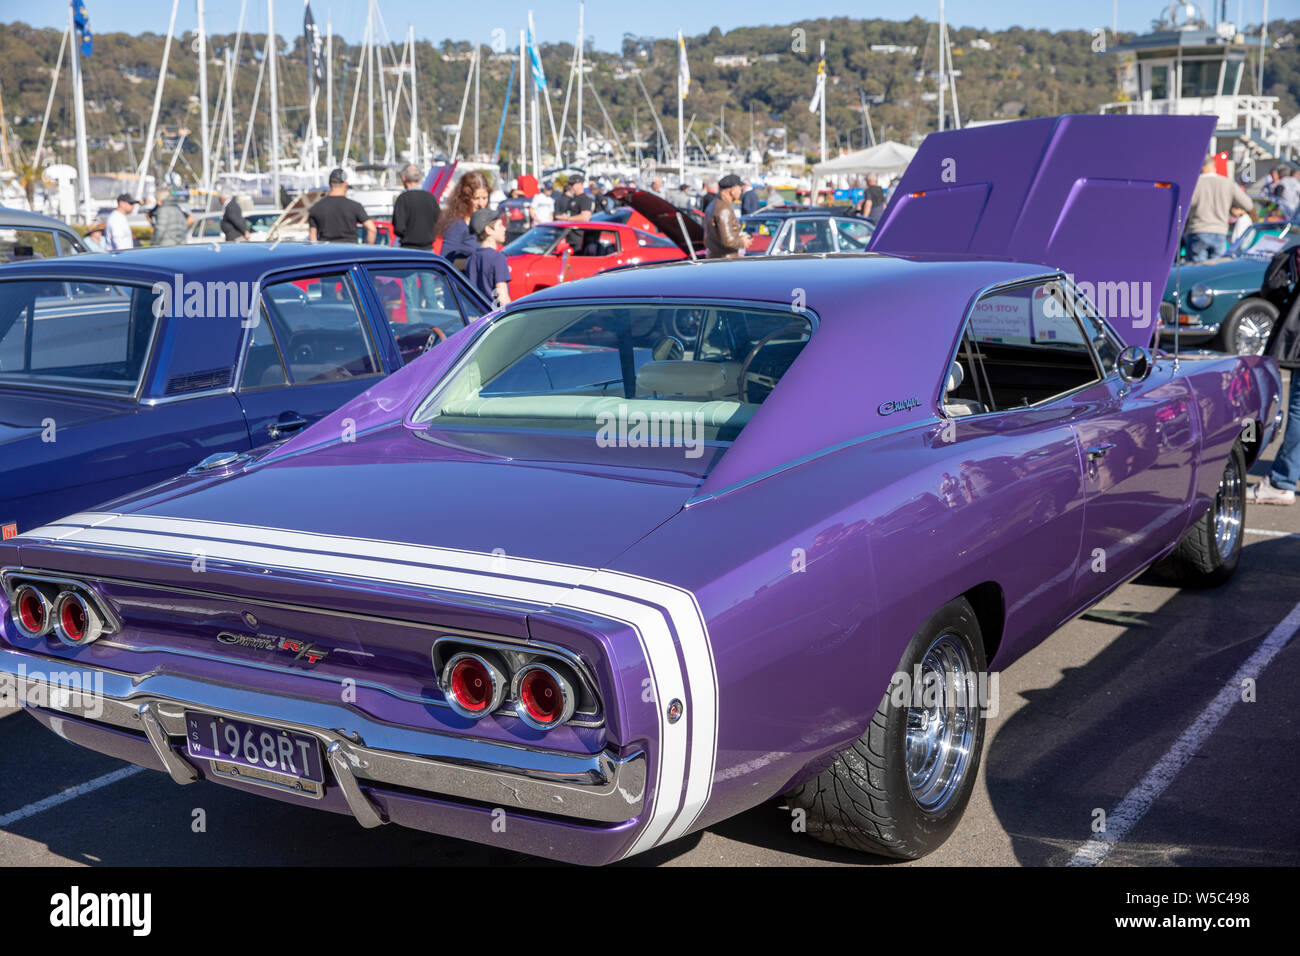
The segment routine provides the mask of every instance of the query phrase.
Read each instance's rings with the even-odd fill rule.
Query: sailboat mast
[[[408,24],[408,40],[410,48],[410,101],[410,162],[420,166],[420,158],[418,132],[418,119],[417,72],[415,61],[415,41],[413,24]],[[476,93],[476,151],[477,149],[477,91]]]
[[[585,158],[585,134],[583,124],[583,82],[585,75],[583,71],[585,42],[584,37],[585,2],[580,2],[580,8],[577,44],[577,67],[578,75],[576,111],[576,123],[575,152]]]
[[[276,206],[280,205],[279,121],[278,113],[277,70],[277,46],[274,22],[274,0],[268,0],[268,14],[267,47],[269,54],[269,73],[268,77],[270,98],[270,162],[272,174],[272,201]]]
[[[369,39],[369,43],[365,50],[367,79],[368,164],[373,164],[375,159],[374,154],[374,62],[373,51],[375,38],[374,31],[373,0],[371,0],[368,9],[367,31]]]
[[[481,62],[479,58],[479,45],[476,40],[474,45],[473,60],[475,67],[474,110],[474,157],[477,162],[481,154],[480,133],[480,99],[481,77]]]
[[[521,30],[519,44],[520,96],[520,175],[527,174],[529,149],[527,128],[527,101],[528,97],[526,76],[528,69],[526,62],[525,37],[525,31]]]
[[[202,186],[205,190],[210,187],[211,172],[208,93],[207,76],[207,57],[204,9],[204,0],[196,0],[197,28],[197,44],[202,160]]]
[[[326,64],[327,82],[326,86],[327,140],[326,148],[327,164],[334,167],[333,136],[334,103],[333,86],[332,43],[332,19],[327,19]]]
[[[91,211],[91,203],[87,149],[84,95],[80,61],[80,45],[73,21],[72,9],[70,4],[69,9],[69,29],[72,43],[71,64],[74,95],[76,150],[78,167],[78,175],[81,197],[80,221],[89,222]]]
[[[939,0],[939,130],[941,134],[944,130],[944,0]]]

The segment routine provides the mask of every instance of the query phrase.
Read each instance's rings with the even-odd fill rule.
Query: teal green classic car
[[[1278,317],[1277,307],[1260,296],[1265,270],[1275,252],[1300,244],[1300,221],[1266,222],[1251,225],[1224,257],[1193,264],[1185,263],[1171,271],[1161,307],[1161,344],[1172,347],[1176,314],[1182,344],[1200,346],[1242,355],[1263,353]],[[1181,286],[1181,305],[1175,309],[1175,290]]]

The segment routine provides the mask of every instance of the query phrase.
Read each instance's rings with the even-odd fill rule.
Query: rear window
[[[0,283],[0,383],[36,383],[94,390],[117,394],[135,394],[144,368],[156,321],[153,308],[155,297],[149,287],[78,282],[23,280]]]
[[[413,420],[436,427],[501,428],[589,433],[598,440],[616,434],[647,447],[670,447],[682,433],[701,441],[728,442],[735,438],[802,352],[814,329],[809,316],[782,310],[683,305],[665,307],[662,303],[565,306],[520,311],[503,317],[489,330],[462,366],[423,403]]]

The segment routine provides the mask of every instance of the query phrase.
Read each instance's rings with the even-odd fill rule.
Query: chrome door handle
[[[282,435],[297,431],[307,426],[308,422],[300,417],[283,421],[274,421],[267,424],[267,430],[271,439],[279,439]]]
[[[1100,443],[1090,446],[1086,450],[1086,455],[1090,461],[1094,461],[1103,457],[1112,449],[1116,447],[1115,443]]]

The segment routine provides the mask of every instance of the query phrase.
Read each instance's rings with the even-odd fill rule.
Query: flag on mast
[[[306,53],[306,64],[314,79],[316,86],[320,86],[325,79],[323,39],[313,17],[308,2],[305,6],[304,23],[304,46]]]
[[[85,4],[79,0],[72,0],[74,26],[80,35],[80,54],[85,57],[91,57],[93,49],[93,39]]]
[[[678,31],[679,51],[678,76],[678,91],[681,99],[685,99],[688,94],[691,80],[688,58],[683,36],[680,30]]]
[[[528,14],[527,41],[527,50],[530,61],[532,74],[537,90],[542,91],[547,90],[547,84],[538,48],[536,43],[532,12],[531,9]]]
[[[815,91],[809,105],[809,112],[816,113],[823,103],[825,95],[826,65],[823,51],[821,59],[819,60],[817,74]]]

